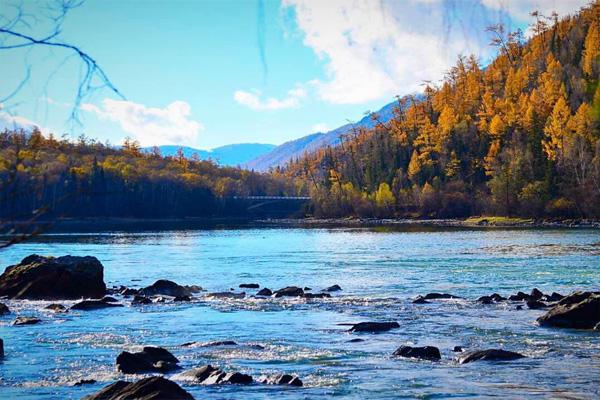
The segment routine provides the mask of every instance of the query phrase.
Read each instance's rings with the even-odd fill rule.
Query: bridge
[[[311,198],[307,196],[233,196],[225,199],[224,207],[227,207],[229,212],[236,210],[242,215],[263,218],[277,218],[302,217],[306,214]]]

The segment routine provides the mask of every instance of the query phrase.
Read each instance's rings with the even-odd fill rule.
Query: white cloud
[[[202,124],[190,118],[191,108],[187,102],[181,101],[175,101],[164,108],[156,108],[148,107],[142,104],[121,100],[104,99],[101,107],[88,103],[81,104],[81,110],[93,113],[104,119],[118,122],[124,131],[133,135],[144,146],[167,144],[190,144],[194,142],[198,134],[203,128]]]
[[[298,28],[302,31],[304,44],[312,49],[325,63],[326,78],[312,81],[321,99],[334,103],[361,103],[395,95],[418,91],[423,81],[439,81],[460,54],[473,54],[485,58],[493,51],[488,45],[489,37],[485,33],[486,26],[512,18],[521,19],[528,16],[528,12],[537,8],[545,12],[555,6],[559,12],[574,12],[588,0],[551,1],[525,1],[520,3],[497,0],[447,1],[439,0],[407,0],[403,1],[387,0],[283,0],[284,9],[293,11]]]
[[[9,114],[9,113],[4,111],[0,111],[0,131],[5,129],[12,130],[22,129],[28,131],[36,127],[45,135],[47,135],[50,133],[48,129],[33,121],[27,118],[21,116]],[[2,108],[0,103],[0,110]]]
[[[329,131],[330,130],[331,130],[327,124],[323,123],[317,123],[311,127],[310,132],[319,132],[324,133]]]
[[[265,99],[261,99],[262,93],[257,90],[250,92],[241,90],[237,90],[234,94],[234,100],[238,103],[256,111],[275,110],[287,109],[297,107],[302,98],[306,97],[306,92],[304,88],[298,85],[292,89],[289,90],[286,97],[282,99],[278,99],[270,97]]]

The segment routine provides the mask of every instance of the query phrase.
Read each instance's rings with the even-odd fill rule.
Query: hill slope
[[[276,146],[271,144],[249,143],[242,143],[240,144],[234,144],[218,147],[211,150],[201,150],[186,146],[168,145],[158,146],[163,156],[174,156],[177,152],[181,147],[184,155],[188,158],[192,158],[193,154],[197,154],[201,160],[205,160],[210,159],[223,166],[239,166],[274,149]],[[152,148],[144,148],[143,151],[150,152]]]

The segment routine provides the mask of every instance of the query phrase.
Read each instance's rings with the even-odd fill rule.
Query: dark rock
[[[274,385],[286,385],[290,386],[303,387],[303,382],[297,376],[293,376],[288,374],[280,374],[278,375],[262,377],[257,381],[260,383]]]
[[[168,280],[157,280],[156,282],[149,286],[139,290],[139,293],[147,296],[158,295],[165,295],[175,297],[183,296],[187,296],[191,295],[190,289],[180,285],[172,281]]]
[[[461,297],[445,293],[429,293],[422,297],[426,300],[445,299],[461,299]]]
[[[104,296],[101,300],[101,301],[106,302],[112,303],[116,303],[119,301],[113,297],[109,296]]]
[[[231,372],[227,373],[219,370],[212,372],[210,376],[201,383],[205,385],[220,384],[250,384],[253,382],[253,378],[250,376],[242,373],[236,372]]]
[[[11,313],[10,312],[9,308],[4,304],[2,303],[0,303],[0,316],[7,314]]]
[[[250,283],[246,284],[241,284],[240,283],[239,288],[241,288],[257,289],[261,286],[259,284],[253,283]]]
[[[461,354],[458,358],[458,362],[461,364],[482,360],[487,361],[507,361],[519,359],[526,357],[521,354],[514,352],[504,350],[500,349],[489,349],[485,350],[481,350],[465,352]]]
[[[185,285],[184,287],[191,293],[198,293],[202,291],[203,289],[203,288],[197,285]]]
[[[304,287],[303,290],[306,291],[312,291],[312,288],[308,287]]]
[[[347,341],[349,343],[353,343],[364,342],[364,339],[359,338],[355,338]]]
[[[540,309],[548,307],[547,304],[544,303],[538,300],[528,300],[526,303],[527,307],[530,309]]]
[[[484,304],[492,304],[493,302],[492,298],[489,296],[482,296],[477,299],[477,302]]]
[[[556,292],[554,292],[550,295],[545,295],[546,302],[547,301],[554,302],[562,300],[564,297],[564,296]]]
[[[354,324],[349,330],[349,332],[380,332],[387,331],[393,329],[401,327],[397,322],[360,322],[362,323]]]
[[[69,308],[72,310],[83,310],[87,311],[92,310],[115,307],[123,307],[123,305],[118,303],[109,302],[102,300],[84,300],[75,304]]]
[[[339,285],[335,284],[334,285],[327,287],[322,291],[329,292],[341,291],[342,289]]]
[[[37,318],[33,317],[27,317],[19,316],[13,321],[12,325],[32,325],[41,322],[41,320]]]
[[[97,381],[93,379],[81,379],[73,384],[73,386],[80,386],[88,384],[93,384],[97,383]]]
[[[329,298],[332,296],[328,293],[304,293],[303,297],[308,298]]]
[[[191,297],[186,295],[184,296],[178,296],[173,299],[174,302],[189,302],[191,301]]]
[[[200,383],[204,381],[214,372],[220,372],[220,370],[210,365],[205,366],[201,367],[190,370],[183,373],[181,375],[192,378],[196,381]]]
[[[414,358],[428,360],[440,360],[441,356],[440,352],[438,348],[433,346],[418,347],[404,346],[400,346],[392,355],[407,358]]]
[[[490,295],[491,299],[496,302],[506,301],[507,300],[506,298],[502,296],[497,293],[492,293],[494,294]]]
[[[245,296],[245,292],[238,293],[226,292],[212,292],[214,293],[209,293],[208,292],[207,297],[220,298],[224,298],[243,299]]]
[[[180,368],[178,367],[179,360],[168,351],[159,347],[152,347],[148,346],[143,348],[142,352],[132,353],[125,351],[120,353],[116,360],[117,369],[126,374],[131,374],[143,372],[165,372]]]
[[[544,295],[539,289],[535,288],[533,288],[529,296],[530,296],[530,298],[537,300],[541,299]]]
[[[543,326],[549,326],[566,328],[585,329],[593,329],[600,321],[600,293],[588,292],[576,292],[559,301],[559,303],[553,307],[545,314],[537,319],[538,323]]]
[[[271,290],[268,288],[264,288],[262,289],[255,294],[258,296],[271,296],[273,294]]]
[[[133,299],[131,304],[134,305],[138,305],[151,304],[152,302],[152,300],[145,296],[135,295]]]
[[[128,399],[149,400],[158,400],[162,399],[177,400],[194,400],[193,396],[183,389],[176,383],[160,376],[156,376],[143,379],[133,382],[118,381],[105,387],[96,393],[91,395],[86,396],[81,400],[124,400]]]
[[[106,291],[106,286],[103,280],[103,265],[94,257],[88,257],[65,256],[56,258],[36,255],[30,255],[22,260],[21,263],[8,267],[0,277],[0,296],[7,296],[14,299],[63,299],[96,298],[102,297]]]
[[[454,346],[453,351],[454,352],[463,352],[464,350],[462,346]]]
[[[527,294],[523,292],[519,291],[517,294],[509,296],[508,300],[513,301],[525,301],[531,299],[531,297]]]
[[[274,296],[277,297],[300,297],[304,295],[304,292],[302,288],[297,287],[293,286],[289,286],[278,290],[274,292]]]
[[[52,303],[54,304],[49,304],[48,306],[44,307],[44,309],[49,310],[56,312],[63,312],[67,311],[66,307],[64,305],[56,303]]]
[[[517,305],[515,308],[515,310],[522,310],[523,308],[523,306],[521,305]]]
[[[411,302],[414,304],[430,304],[430,302],[426,300],[425,299],[424,297],[419,295]]]
[[[0,359],[4,357],[4,344],[3,339],[0,339]]]
[[[207,343],[203,346],[211,347],[218,346],[237,346],[237,343],[234,341],[229,340],[226,340],[222,341],[216,341]]]

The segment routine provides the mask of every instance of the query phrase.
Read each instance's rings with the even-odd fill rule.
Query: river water
[[[333,396],[352,399],[443,398],[600,398],[600,333],[542,328],[534,323],[543,310],[516,310],[515,303],[476,304],[475,298],[497,292],[505,296],[537,287],[544,292],[568,293],[576,289],[600,289],[600,231],[587,230],[469,230],[277,229],[190,230],[155,232],[46,235],[0,252],[0,268],[13,264],[32,253],[48,255],[94,255],[104,264],[106,285],[146,286],[161,278],[206,288],[193,303],[169,303],[148,305],[123,307],[95,311],[55,314],[41,310],[48,302],[4,301],[14,313],[0,317],[0,338],[4,339],[6,357],[0,361],[0,399],[77,399],[119,379],[136,379],[141,376],[123,376],[115,370],[115,358],[122,350],[137,350],[146,344],[165,347],[178,357],[184,370],[208,363],[254,376],[282,372],[297,374],[305,382],[302,388],[256,385],[244,386],[199,386],[168,374],[198,399],[323,398]],[[255,290],[249,289],[245,299],[205,299],[206,292],[237,290],[240,283],[257,283],[272,290],[291,285],[312,287],[315,292],[337,283],[344,289],[328,299],[260,299],[252,296]],[[504,363],[480,362],[458,365],[451,349],[458,344],[468,349],[501,348],[522,353],[528,358]],[[438,346],[442,354],[441,362],[415,361],[390,356],[402,344]],[[347,334],[348,322],[397,320],[401,328],[379,334]],[[422,305],[412,304],[411,297],[430,292],[446,292],[465,298]],[[239,346],[181,347],[182,342],[206,342],[233,339]],[[29,326],[10,326],[16,315],[40,316],[42,323]],[[73,387],[73,383],[84,378],[99,381],[95,384]],[[357,337],[363,342],[348,342]]]

